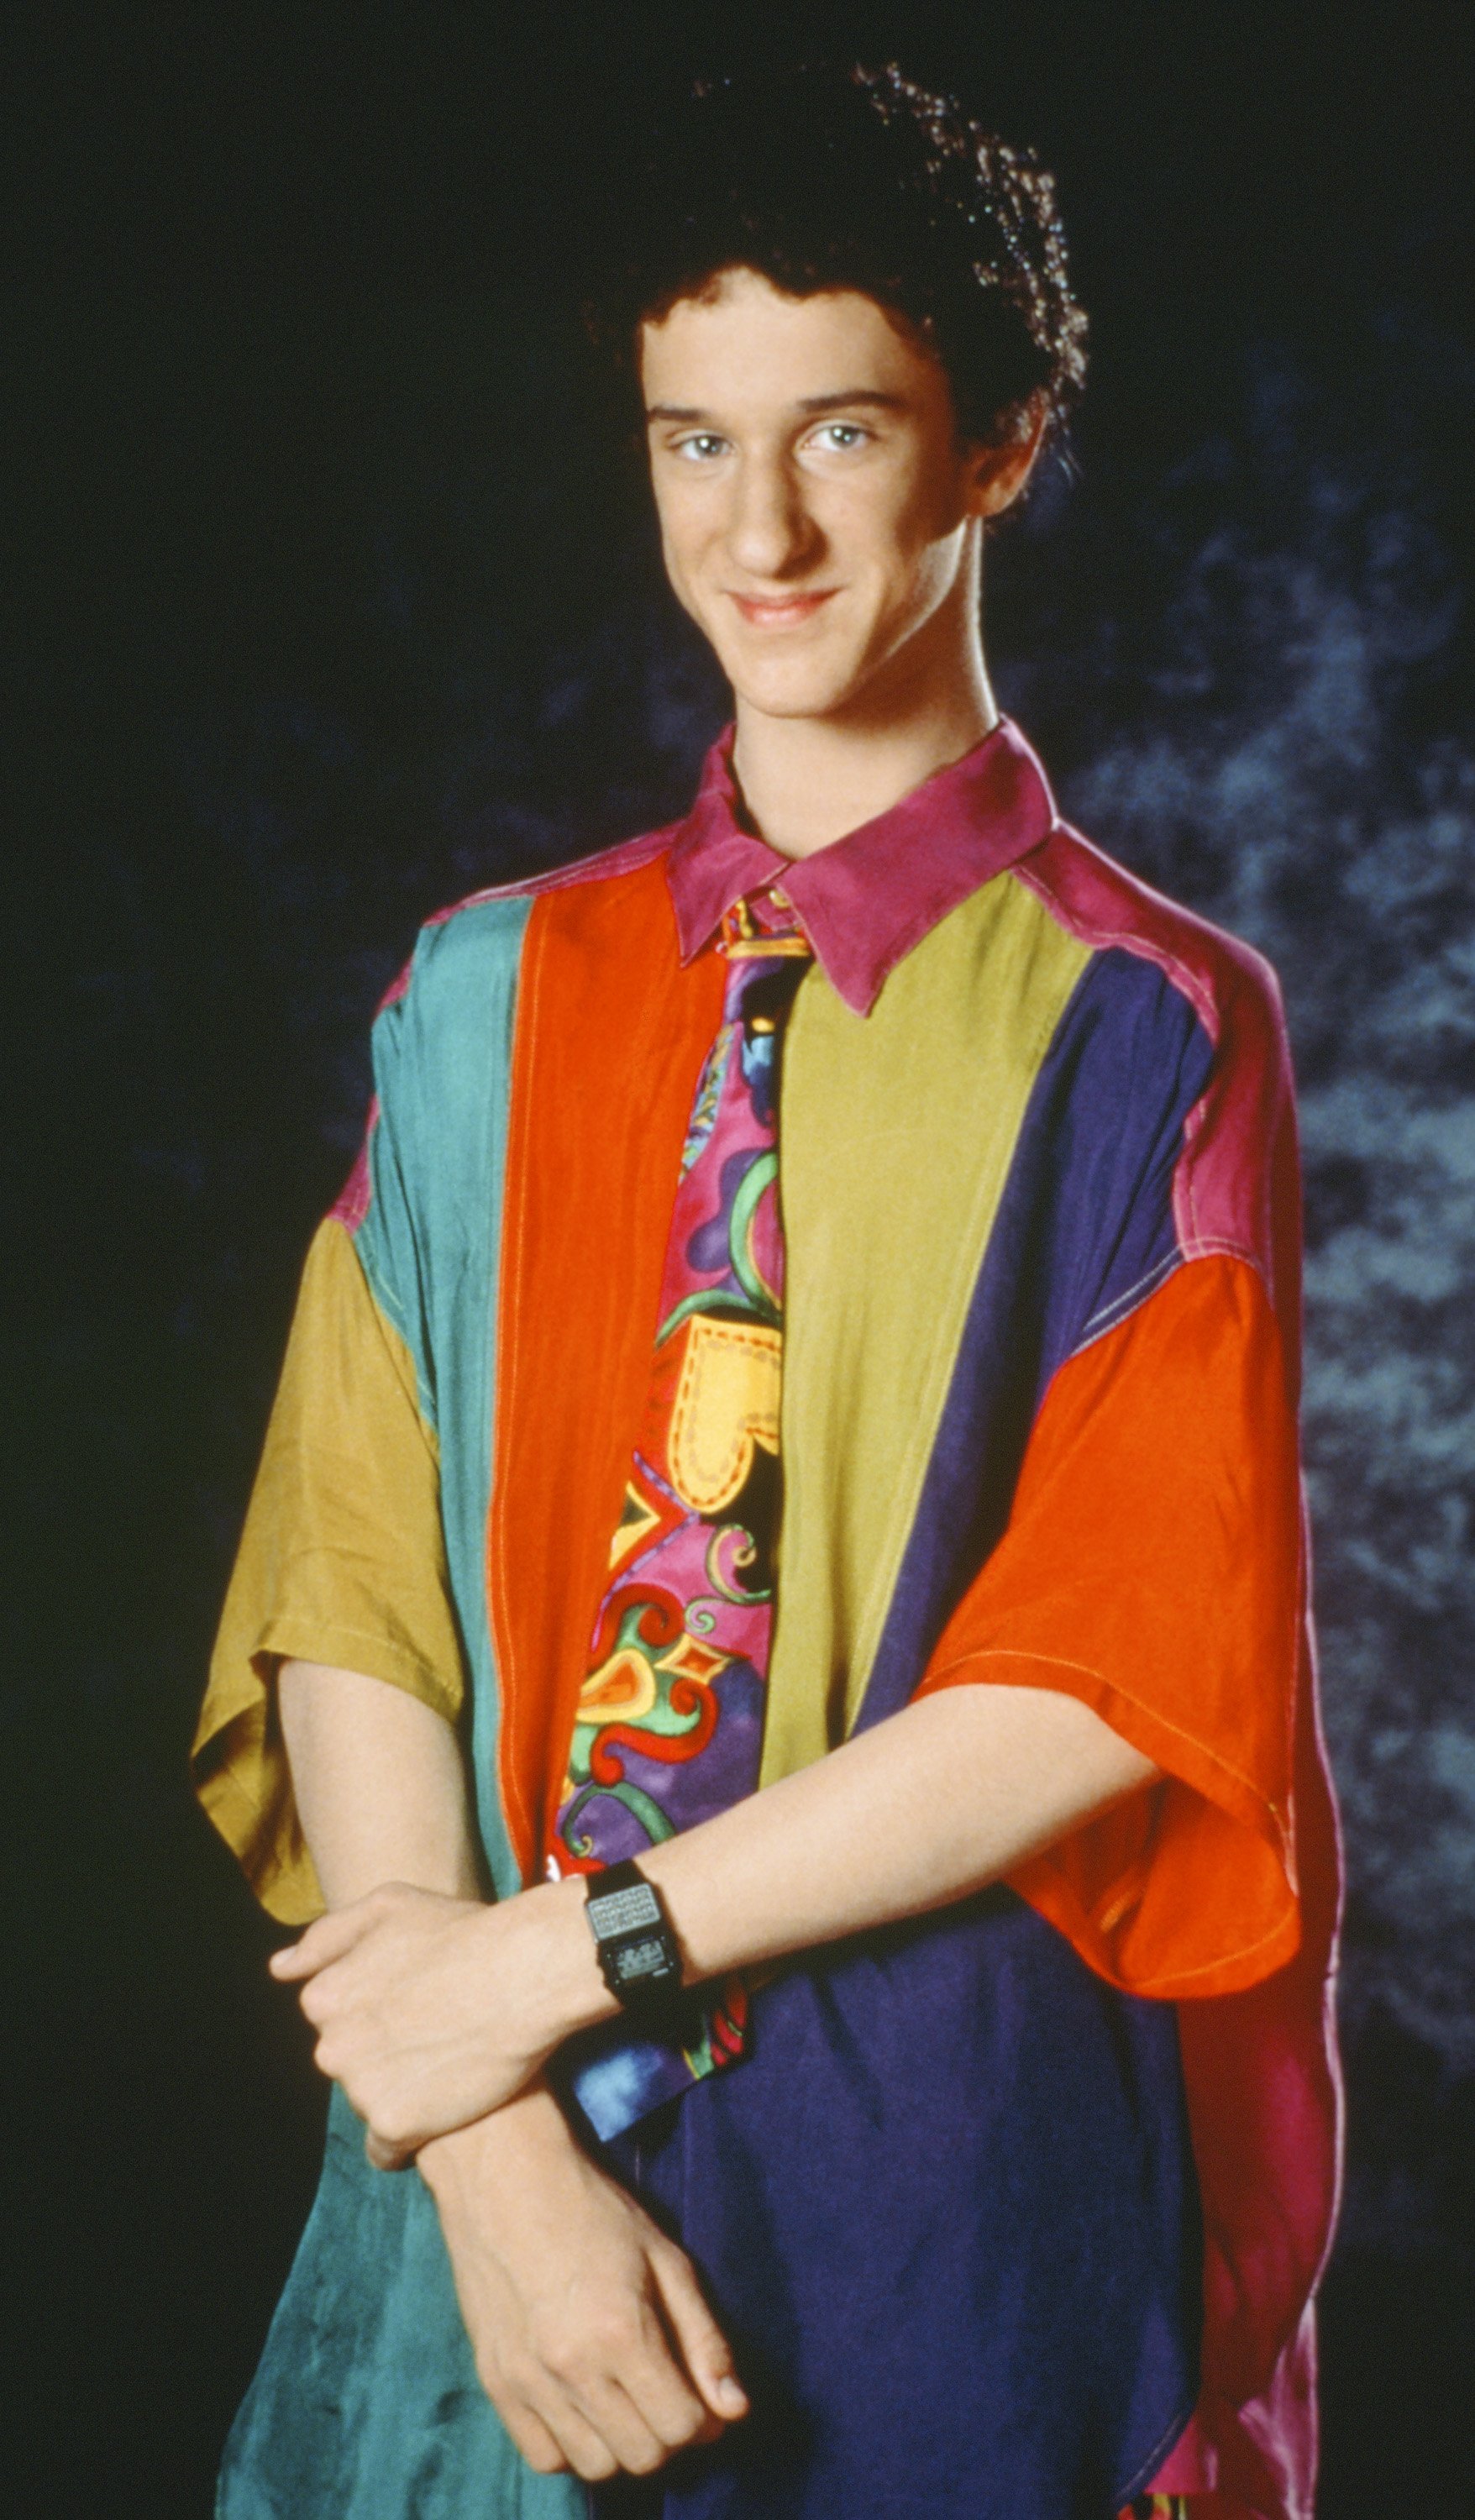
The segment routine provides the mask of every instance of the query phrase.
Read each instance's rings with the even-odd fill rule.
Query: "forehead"
[[[660,322],[641,326],[641,371],[646,406],[757,415],[853,391],[893,395],[910,406],[928,403],[948,390],[941,367],[875,300],[856,291],[828,291],[802,297],[787,295],[754,271],[737,270],[721,274],[707,296],[679,299]]]

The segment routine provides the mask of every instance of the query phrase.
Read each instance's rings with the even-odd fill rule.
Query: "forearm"
[[[589,2479],[655,2468],[674,2450],[713,2435],[746,2408],[728,2349],[683,2254],[581,2150],[552,2093],[536,2079],[495,2110],[425,2144],[420,2166],[434,2198],[477,2371],[526,2458],[544,2473],[568,2468]],[[279,1675],[281,1718],[305,1835],[331,1909],[339,1911],[390,1881],[472,1902],[479,1896],[463,1762],[453,1732],[433,1711],[385,1684],[337,1668],[287,1662]],[[370,2127],[369,2157],[387,2169],[397,2158]]]
[[[1153,1778],[1153,1767],[1079,1701],[1048,1691],[967,1684],[911,1707],[799,1773],[645,1854],[642,1867],[665,1896],[690,1983],[772,1960],[940,1907],[1009,1872],[1022,1861]],[[575,1877],[538,1887],[494,1909],[388,1890],[318,1924],[271,1964],[280,1977],[309,1981],[302,2003],[321,2031],[319,2064],[340,2078],[374,2130],[380,2158],[408,2153],[431,2136],[478,2117],[525,2087],[568,2037],[615,2015],[586,1920],[583,1881]]]
[[[813,1765],[643,1857],[642,1868],[665,1896],[692,1978],[713,1976],[928,1911],[1004,1876],[1029,1857],[1155,1776],[1153,1766],[1078,1700],[1044,1689],[961,1685],[921,1700]]]
[[[809,1767],[644,1854],[640,1864],[665,1898],[691,1982],[758,1964],[934,1909],[996,1880],[1086,1820],[1155,1778],[1154,1767],[1079,1700],[1045,1689],[961,1685],[919,1701]],[[543,2003],[555,2041],[612,2013],[582,1917],[582,1885],[569,1882],[541,1893]]]
[[[352,1671],[288,1659],[280,1667],[277,1684],[279,1712],[302,1828],[329,1909],[340,1909],[386,1882],[399,1882],[463,1898],[480,1896],[462,1752],[454,1732],[436,1712],[402,1689]]]

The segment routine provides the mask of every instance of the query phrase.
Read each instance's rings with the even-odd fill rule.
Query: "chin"
[[[750,707],[774,718],[824,718],[841,711],[860,689],[864,677],[857,673],[818,670],[811,661],[773,659],[757,670],[749,657],[722,659],[736,695]]]

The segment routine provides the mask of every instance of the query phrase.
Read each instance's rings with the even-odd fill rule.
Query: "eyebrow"
[[[845,408],[865,407],[892,411],[902,411],[908,408],[903,397],[872,388],[853,388],[801,399],[795,408],[805,416],[816,416]],[[699,407],[685,407],[660,404],[649,407],[645,414],[648,424],[659,422],[689,425],[711,421],[715,416]]]

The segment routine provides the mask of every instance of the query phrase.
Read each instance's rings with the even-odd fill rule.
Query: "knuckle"
[[[603,2354],[624,2359],[638,2351],[643,2341],[643,2318],[634,2304],[618,2303],[603,2308],[593,2322],[591,2332],[594,2343]]]
[[[582,2367],[587,2375],[600,2378],[618,2375],[628,2369],[633,2355],[623,2332],[616,2322],[601,2321],[583,2340]]]
[[[565,2333],[555,2333],[545,2339],[534,2338],[534,2351],[538,2363],[544,2371],[560,2381],[572,2382],[581,2376],[584,2357],[579,2340]]]

